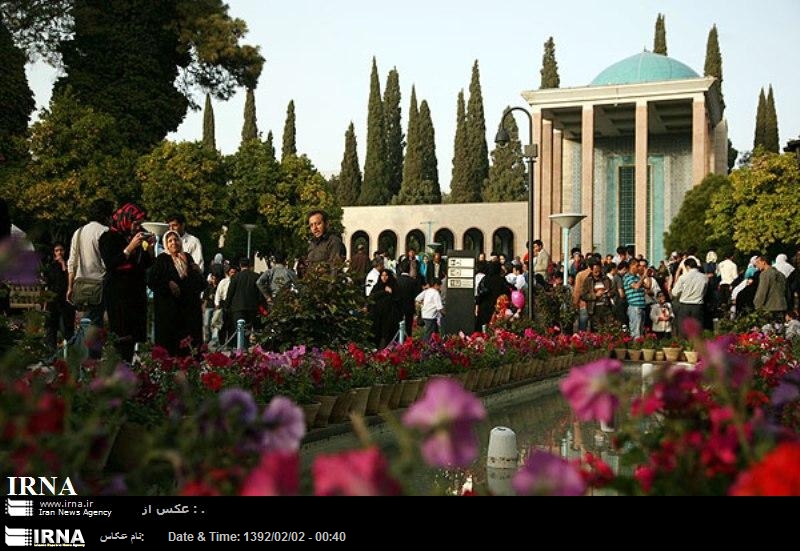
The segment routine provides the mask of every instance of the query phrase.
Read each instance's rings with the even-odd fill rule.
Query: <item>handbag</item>
[[[101,305],[103,297],[103,281],[96,279],[85,277],[76,277],[73,283],[72,302],[78,310],[83,310]],[[80,236],[83,228],[81,227],[78,232],[77,237],[76,260],[79,267],[80,265],[80,257],[81,247]]]
[[[102,302],[103,284],[102,280],[98,280],[84,277],[74,279],[72,300],[73,304],[79,309],[84,309],[91,307],[99,306]]]

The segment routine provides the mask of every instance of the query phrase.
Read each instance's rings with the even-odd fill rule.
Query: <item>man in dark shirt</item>
[[[228,288],[225,300],[225,312],[231,314],[234,329],[239,319],[243,319],[248,332],[254,323],[260,300],[261,294],[257,286],[258,275],[251,270],[249,259],[242,257],[239,262],[240,272],[233,277]]]
[[[57,336],[60,329],[62,330],[64,339],[70,340],[74,334],[75,326],[75,309],[73,305],[67,302],[66,297],[68,277],[65,255],[65,246],[61,243],[55,243],[53,251],[53,260],[44,275],[47,289],[51,296],[46,305],[47,317],[45,324],[45,341],[50,350],[55,350],[57,346]]]
[[[340,238],[329,233],[327,213],[321,210],[315,210],[309,213],[308,218],[309,229],[312,236],[309,245],[306,261],[308,272],[313,272],[315,267],[324,263],[334,267],[341,264],[343,260],[343,253],[344,247]]]

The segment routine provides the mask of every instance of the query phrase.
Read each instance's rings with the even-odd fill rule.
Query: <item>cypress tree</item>
[[[455,203],[468,202],[463,198],[467,196],[468,168],[468,152],[466,126],[466,118],[464,93],[461,89],[458,94],[457,104],[456,129],[454,143],[454,153],[452,162],[451,185],[450,201]]]
[[[216,150],[215,134],[215,124],[213,108],[211,102],[210,94],[207,93],[205,100],[203,126],[203,134],[202,141],[205,146],[213,150]]]
[[[273,159],[274,158],[276,158],[275,155],[274,139],[273,132],[270,130],[268,133],[266,141],[267,148],[271,151]]]
[[[35,102],[25,74],[26,57],[24,53],[14,45],[11,34],[0,17],[0,65],[3,69],[0,73],[0,88],[3,92],[3,106],[0,110],[0,163],[22,155],[12,143],[14,137],[24,137],[28,127],[30,115],[35,107]]]
[[[655,24],[655,29],[654,46],[653,51],[654,53],[666,56],[667,54],[667,49],[665,25],[665,17],[663,14],[659,14]]]
[[[426,204],[441,203],[441,191],[439,183],[438,168],[438,161],[436,156],[435,139],[435,134],[430,111],[427,101],[423,100],[420,104],[418,122],[418,128],[421,157],[421,181],[422,187],[421,202]]]
[[[388,75],[383,99],[386,136],[386,164],[387,184],[390,196],[392,197],[398,194],[401,186],[403,175],[403,160],[404,136],[401,124],[401,97],[399,81],[399,75],[396,69],[392,69]]]
[[[296,156],[297,152],[296,143],[295,110],[295,106],[293,100],[290,100],[287,109],[287,114],[283,132],[282,155],[282,160],[286,159],[290,156]]]
[[[366,154],[363,183],[359,200],[360,205],[386,205],[391,198],[386,179],[386,137],[383,106],[376,60],[373,56],[370,83],[370,92],[368,102],[367,137]]]
[[[247,87],[244,111],[244,121],[241,136],[242,143],[254,139],[258,139],[258,134],[254,93],[253,88]]]
[[[713,25],[708,35],[706,51],[706,56],[704,66],[704,76],[712,76],[717,79],[721,105],[724,112],[725,104],[722,89],[723,76],[721,52],[719,47],[718,36],[716,25]]]
[[[555,47],[552,35],[544,44],[544,51],[542,65],[542,69],[540,70],[541,80],[540,89],[559,88],[560,84],[560,80],[557,63],[555,57]]]
[[[773,153],[780,153],[780,149],[778,125],[776,110],[772,86],[770,85],[766,99],[764,144],[766,151]]]
[[[409,113],[406,152],[404,160],[402,185],[397,197],[396,204],[415,204],[415,198],[419,195],[419,188],[423,173],[421,144],[419,124],[419,110],[417,106],[417,101],[415,87],[412,85]]]
[[[753,146],[754,150],[760,147],[765,148],[766,132],[766,97],[762,86],[760,91],[757,109],[755,126],[754,141]]]
[[[482,192],[483,200],[487,202],[520,201],[526,200],[527,196],[526,173],[518,127],[513,116],[504,117],[503,126],[508,133],[510,140],[508,144],[502,147],[498,145],[492,152],[492,158],[493,162],[490,168],[488,181]]]
[[[333,190],[339,205],[344,206],[356,205],[360,194],[362,183],[362,176],[358,158],[357,145],[353,122],[350,123],[345,135],[345,148],[341,164],[337,187]]]
[[[470,95],[467,105],[466,122],[468,153],[468,163],[469,169],[466,192],[462,202],[476,202],[481,200],[481,191],[484,181],[488,178],[489,164],[484,110],[481,89],[478,61],[476,60],[473,65],[471,81],[469,89]]]

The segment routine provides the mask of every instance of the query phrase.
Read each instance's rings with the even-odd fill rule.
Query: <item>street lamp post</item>
[[[534,238],[534,167],[538,152],[538,147],[533,142],[533,119],[530,113],[524,107],[512,107],[504,111],[495,141],[498,146],[503,147],[510,142],[510,137],[504,125],[505,119],[515,111],[519,111],[525,114],[529,123],[529,143],[523,148],[523,156],[528,164],[528,174],[529,178],[528,191],[528,283],[529,293],[527,307],[528,318],[533,319],[533,289],[534,283],[532,247]]]
[[[569,233],[572,228],[580,223],[587,216],[580,213],[562,213],[560,214],[552,214],[549,218],[560,225],[562,229],[563,255],[563,262],[564,266],[563,271],[563,283],[566,287],[568,283],[568,275],[567,264],[569,256]]]
[[[246,229],[248,238],[247,241],[247,257],[250,261],[251,249],[251,232],[258,226],[255,224],[243,224],[243,227]]]

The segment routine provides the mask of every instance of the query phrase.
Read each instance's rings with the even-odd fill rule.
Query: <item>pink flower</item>
[[[403,417],[403,422],[407,427],[420,429],[425,435],[421,450],[424,459],[431,465],[439,467],[468,466],[478,455],[478,441],[473,429],[475,423],[484,419],[486,415],[485,408],[479,399],[467,391],[455,380],[444,378],[434,378],[427,384],[423,396],[406,411]]]
[[[583,495],[586,489],[586,484],[580,471],[575,465],[562,458],[546,452],[537,450],[530,455],[523,466],[514,476],[512,480],[512,485],[517,495],[542,495],[565,496],[578,496]]]
[[[299,455],[295,452],[267,452],[262,455],[260,462],[250,473],[245,480],[239,493],[243,496],[266,496],[297,495],[299,487]]]
[[[571,370],[569,375],[560,383],[561,391],[581,421],[598,420],[608,423],[612,422],[614,412],[620,400],[610,392],[610,380],[609,375],[619,373],[622,368],[622,364],[619,360],[602,359]]]
[[[350,496],[376,496],[399,495],[401,489],[399,484],[389,474],[387,461],[376,447],[372,447],[362,450],[353,450],[331,455],[318,455],[312,466],[312,473],[314,481],[314,491],[317,496],[345,495]]]

